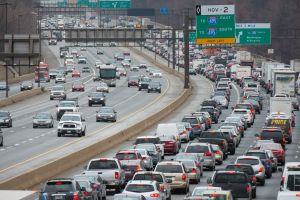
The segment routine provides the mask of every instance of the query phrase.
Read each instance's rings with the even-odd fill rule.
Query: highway
[[[46,161],[48,162],[66,154],[66,152],[72,152],[81,148],[93,142],[104,138],[119,130],[128,126],[147,116],[154,111],[166,105],[179,95],[183,87],[179,78],[163,73],[163,77],[160,81],[163,83],[162,94],[154,93],[149,94],[144,91],[140,91],[136,88],[128,88],[126,78],[122,78],[118,80],[116,88],[110,88],[110,92],[106,97],[107,106],[113,106],[118,113],[118,123],[103,123],[95,122],[95,113],[98,107],[88,107],[88,99],[87,94],[95,89],[96,82],[92,82],[92,74],[82,78],[85,83],[86,92],[72,92],[68,91],[67,97],[78,97],[80,107],[80,111],[84,113],[87,121],[87,136],[82,138],[67,137],[57,138],[56,125],[51,129],[32,129],[32,118],[34,113],[42,111],[50,111],[54,116],[56,107],[57,101],[49,101],[49,94],[43,94],[21,102],[3,108],[3,110],[9,110],[13,118],[13,128],[3,128],[5,144],[3,148],[0,148],[0,154],[2,158],[0,165],[0,181],[2,181],[38,166]],[[87,57],[89,67],[94,69],[94,63],[96,59],[105,62],[112,58],[115,53],[120,52],[119,48],[104,48],[105,56],[96,55],[96,48],[88,48],[82,54]],[[141,57],[131,53],[132,62],[136,64],[148,62]],[[141,73],[146,74],[144,69],[139,72],[128,72],[128,75]],[[68,81],[73,81],[79,79],[68,77]],[[59,55],[57,49],[55,54]],[[55,49],[57,47],[50,47]]]
[[[195,76],[190,76],[193,84],[193,94],[185,103],[172,114],[159,123],[168,123],[181,121],[182,117],[200,108],[200,103],[204,100],[210,97],[214,87],[214,83],[199,75]],[[227,160],[225,160],[221,166],[217,166],[216,169],[224,169],[226,165],[234,162],[237,156],[243,155],[254,142],[255,138],[254,134],[259,132],[264,125],[265,119],[267,115],[269,102],[269,96],[263,90],[262,92],[264,99],[264,108],[260,115],[256,115],[255,123],[252,127],[247,129],[244,137],[236,151],[236,155],[229,155]],[[257,200],[272,200],[276,199],[279,188],[281,176],[281,172],[277,171],[273,175],[271,179],[266,179],[266,183],[265,186],[257,186]],[[299,126],[296,125],[293,130],[293,143],[287,146],[286,157],[286,162],[295,161],[300,161],[298,154],[300,149],[300,141],[299,134],[297,134],[300,130]],[[219,121],[224,120],[231,112],[230,108],[236,104],[240,100],[239,96],[242,90],[239,86],[235,85],[232,90],[230,106],[228,110],[224,109]],[[123,143],[123,144],[104,153],[98,156],[105,157],[113,157],[118,150],[127,149],[131,146],[135,138],[130,139],[132,140]],[[59,175],[56,177],[70,177],[82,173],[84,165],[88,163],[83,163],[83,164]],[[210,171],[205,171],[198,186],[206,186],[206,179],[214,173]],[[145,131],[139,135],[153,135],[155,132],[157,124]],[[176,193],[171,195],[173,200],[181,200],[186,196],[181,194]],[[171,160],[174,156],[169,155],[165,156],[165,160]],[[190,184],[190,193],[197,185],[193,184]],[[157,60],[166,64],[164,60],[158,56]],[[216,129],[221,123],[213,125],[212,129]],[[113,192],[110,192],[108,199],[112,199]],[[182,149],[185,148],[186,144],[182,144]],[[152,55],[152,52],[147,52],[147,54]],[[298,117],[296,124],[300,121]],[[143,50],[144,54],[148,50]],[[299,115],[298,111],[295,115]]]

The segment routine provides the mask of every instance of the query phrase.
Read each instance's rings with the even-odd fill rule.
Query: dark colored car
[[[141,91],[143,89],[147,89],[148,91],[149,82],[150,84],[151,79],[147,77],[142,77],[139,79],[138,90]]]
[[[4,91],[8,90],[9,92],[10,88],[9,85],[6,85],[6,82],[0,82],[0,90],[3,91],[4,89]]]
[[[61,73],[57,70],[51,70],[50,69],[49,74],[50,79],[55,79],[57,75],[57,74]]]
[[[268,118],[266,122],[266,126],[273,127],[280,127],[283,132],[285,139],[289,145],[292,141],[292,123],[290,118],[286,117],[287,118],[279,117],[275,117],[273,118]]]
[[[203,101],[201,105],[202,106],[214,106],[212,107],[216,108],[220,110],[220,115],[221,113],[221,108],[222,108],[218,102],[216,100],[212,99],[207,99]]]
[[[34,87],[34,86],[33,82],[29,81],[22,81],[24,82],[20,83],[20,91],[29,90],[33,89]]]
[[[197,75],[197,73],[195,69],[193,68],[189,68],[189,74],[192,75]]]
[[[226,166],[226,170],[233,171],[238,171],[246,173],[250,178],[252,181],[251,180],[252,192],[252,198],[256,198],[256,186],[257,182],[256,178],[255,173],[252,166],[248,164],[230,164]]]
[[[276,127],[264,127],[261,132],[260,134],[256,134],[255,136],[262,140],[272,140],[276,143],[278,143],[282,145],[283,149],[285,149],[286,140],[285,139],[283,131],[280,128]]]
[[[103,51],[101,49],[97,49],[97,55],[103,55]]]
[[[255,156],[259,158],[262,162],[265,168],[266,173],[266,177],[269,178],[273,177],[272,176],[272,165],[271,158],[270,158],[268,153],[264,150],[250,150],[244,155],[249,156]]]
[[[0,126],[12,127],[12,118],[10,114],[10,112],[6,111],[2,111],[4,110],[0,111]]]
[[[212,107],[214,106],[203,106],[200,110],[200,112],[208,112],[210,115],[213,121],[213,122],[217,124],[218,122],[218,121],[220,114],[220,110],[217,110],[219,109]]]
[[[152,92],[156,92],[161,93],[161,83],[157,81],[151,81],[148,86],[148,92],[147,90],[148,93]]]
[[[202,132],[201,123],[198,117],[196,116],[185,116],[182,120],[182,122],[189,122],[191,124],[194,137],[195,136],[200,136],[200,135]]]
[[[104,106],[106,105],[106,101],[105,96],[103,92],[93,92],[87,97],[89,97],[88,104],[90,106],[92,106],[94,104],[102,104],[100,105]]]
[[[217,144],[221,149],[224,155],[225,160],[227,158],[228,148],[228,143],[226,137],[223,133],[223,132],[215,130],[216,131],[206,131],[202,132],[198,139],[200,141],[198,142],[204,143]]]
[[[208,184],[214,187],[221,187],[223,191],[224,190],[230,190],[234,198],[244,198],[251,199],[252,197],[252,185],[251,183],[252,181],[246,173],[237,171],[225,171],[227,170],[221,171],[221,170],[215,172],[212,177],[207,180]]]
[[[76,199],[80,200],[84,200],[84,195],[82,190],[78,182],[73,179],[65,178],[58,178],[56,179],[48,180],[45,185],[41,191],[39,198],[41,200],[46,200],[44,199],[51,200],[55,200],[59,199],[70,200]]]
[[[137,76],[129,76],[128,79],[128,87],[135,86],[139,86],[139,77]]]
[[[40,112],[36,114],[33,118],[33,128],[41,127],[45,127],[52,128],[54,124],[54,120],[52,114],[48,112]]]
[[[117,118],[117,113],[114,109],[113,107],[101,107],[98,112],[97,110],[96,118],[96,122],[105,121],[109,121],[116,122]]]
[[[226,139],[228,144],[228,150],[230,154],[230,155],[234,155],[235,153],[236,148],[236,144],[234,138],[235,137],[232,133],[231,131],[222,131],[222,132]]]
[[[74,82],[72,86],[72,92],[77,91],[84,91],[85,89],[84,84],[81,82]]]

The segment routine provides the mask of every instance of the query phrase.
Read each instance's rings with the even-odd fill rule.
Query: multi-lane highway
[[[3,110],[9,110],[13,118],[13,128],[3,128],[5,144],[3,148],[0,148],[1,159],[0,168],[0,180],[2,181],[38,166],[46,161],[48,162],[60,156],[65,155],[66,151],[71,152],[79,149],[97,140],[102,139],[123,128],[127,125],[132,124],[145,117],[155,110],[164,106],[178,96],[182,90],[183,86],[179,78],[163,73],[163,78],[158,79],[162,84],[162,93],[148,93],[144,91],[140,91],[136,88],[127,88],[127,78],[122,78],[118,80],[116,88],[110,88],[110,92],[106,97],[107,106],[113,106],[118,113],[118,122],[113,124],[96,122],[95,115],[98,107],[88,107],[88,99],[87,94],[92,91],[95,91],[95,87],[97,83],[92,81],[92,74],[87,74],[79,78],[67,77],[67,82],[70,82],[81,79],[85,84],[86,92],[71,92],[69,83],[67,97],[78,97],[81,112],[83,112],[86,118],[87,128],[87,136],[82,138],[68,137],[57,138],[56,121],[53,129],[32,129],[32,118],[36,112],[45,111],[50,111],[55,117],[55,113],[57,101],[49,101],[49,94],[43,94],[10,106],[3,108]],[[80,52],[87,58],[89,67],[94,71],[94,67],[95,60],[100,60],[104,63],[113,58],[114,54],[121,51],[117,48],[103,48],[104,55],[96,55],[96,48],[88,48],[87,51]],[[131,57],[133,64],[145,63],[149,64],[146,60],[141,57],[131,53]],[[144,69],[139,72],[130,72],[128,69],[128,76],[135,74],[148,74]],[[51,47],[51,50],[58,55],[58,47]],[[81,69],[81,64],[76,67]]]

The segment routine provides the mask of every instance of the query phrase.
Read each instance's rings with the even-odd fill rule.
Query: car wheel
[[[291,144],[292,142],[292,138],[289,138],[288,140],[288,144]]]
[[[12,127],[12,120],[9,125],[9,127]]]
[[[171,193],[170,193],[168,198],[165,199],[167,200],[171,200]]]
[[[79,134],[78,132],[78,137],[82,137],[82,132],[80,132]]]
[[[252,191],[252,198],[256,198],[256,189]]]
[[[33,124],[33,128],[36,128],[35,124],[34,126]]]
[[[230,150],[230,155],[234,155],[235,153],[235,149],[231,151]]]
[[[292,121],[292,127],[295,127],[295,121]]]
[[[100,120],[96,118],[96,122],[100,122]]]
[[[92,105],[90,102],[89,104],[88,104],[90,108]]]
[[[102,106],[106,106],[105,102],[104,104],[103,102]]]
[[[147,93],[150,93],[150,90],[147,90]]]
[[[60,137],[61,137],[61,133],[57,133],[57,136]]]
[[[50,100],[52,100],[54,99],[50,97]]]
[[[82,133],[82,136],[85,136],[86,131],[85,129]]]
[[[141,88],[139,88],[138,91],[141,91]]]
[[[262,180],[260,183],[261,186],[264,186],[265,184],[265,180]]]

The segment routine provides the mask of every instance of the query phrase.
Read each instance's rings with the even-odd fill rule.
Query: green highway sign
[[[101,8],[113,9],[116,8],[130,8],[131,6],[131,0],[99,0],[100,9]]]
[[[271,24],[269,23],[237,23],[236,26],[236,43],[239,44],[259,44],[264,45],[262,44],[269,45],[271,44]]]
[[[196,32],[189,32],[189,42],[196,42]]]
[[[196,8],[196,38],[197,36],[196,44],[230,44],[235,43],[235,5],[198,5]]]

